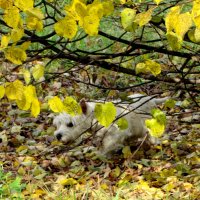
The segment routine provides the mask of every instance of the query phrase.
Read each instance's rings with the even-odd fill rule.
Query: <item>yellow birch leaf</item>
[[[5,93],[5,87],[2,85],[0,85],[0,99],[2,99],[4,97]]]
[[[42,65],[37,64],[36,66],[35,64],[34,68],[33,66],[31,70],[32,70],[32,74],[34,79],[36,80],[34,81],[37,81],[44,76],[44,66]]]
[[[5,89],[5,93],[8,99],[11,100],[21,100],[23,95],[24,90],[24,86],[22,82],[18,80],[13,81],[15,82],[8,83],[6,84]]]
[[[77,102],[74,98],[70,97],[66,97],[63,102],[63,103],[65,107],[65,111],[69,114],[73,116],[77,115],[82,113],[81,107],[80,106],[78,102],[77,104]]]
[[[87,34],[91,36],[95,36],[98,35],[98,31],[100,19],[99,18],[97,15],[89,15],[85,17],[84,20],[83,24],[83,28]]]
[[[61,185],[64,186],[70,186],[74,185],[78,183],[75,179],[71,178],[66,178],[65,176],[61,176],[57,178],[59,179],[56,181],[56,182]]]
[[[154,0],[154,1],[158,6],[162,0]]]
[[[100,20],[103,16],[103,7],[102,3],[98,0],[94,0],[92,4],[87,5],[88,13],[89,16],[97,16]]]
[[[87,6],[83,3],[79,1],[80,2],[76,2],[74,5],[75,9],[75,11],[78,15],[80,18],[84,18],[87,14]]]
[[[121,13],[121,21],[123,28],[127,31],[131,32],[135,31],[136,27],[137,29],[137,25],[138,24],[134,23],[134,21],[136,14],[136,10],[129,8],[125,8]]]
[[[1,44],[0,48],[1,50],[6,48],[8,46],[10,39],[10,35],[3,35],[1,39]]]
[[[62,112],[64,111],[64,106],[60,98],[56,96],[48,100],[48,104],[50,108],[53,112],[59,112],[57,113]]]
[[[148,61],[145,61],[146,66],[149,71],[155,76],[159,75],[161,72],[161,65],[160,64],[156,62],[151,60],[146,60]]]
[[[136,74],[143,73],[147,73],[148,71],[146,66],[145,63],[138,63],[135,68]]]
[[[152,17],[152,13],[154,9],[155,8],[150,8],[148,11],[140,13],[135,16],[134,22],[138,24],[139,24],[140,27],[145,25],[146,24],[150,21]]]
[[[114,120],[116,116],[116,109],[113,103],[112,102],[108,102],[104,104],[97,103],[99,104],[96,104],[94,112],[96,118],[102,126],[108,127]]]
[[[188,33],[188,36],[191,41],[195,43],[199,43],[200,41],[200,28],[196,28],[192,30],[191,29]]]
[[[177,24],[175,24],[175,28],[174,26],[175,32],[176,34],[183,39],[185,34],[189,29],[192,25],[193,24],[191,14],[188,12],[184,13],[179,15],[177,20]]]
[[[28,110],[31,106],[32,102],[36,99],[37,99],[36,91],[34,86],[30,85],[29,86],[25,86],[24,88],[24,92],[22,96],[22,99],[20,100],[16,100],[17,105],[20,109],[24,110]]]
[[[17,28],[18,25],[20,21],[20,17],[19,10],[18,8],[13,6],[13,7],[10,8],[5,10],[3,17],[3,19],[6,23],[9,26],[13,28]]]
[[[58,35],[65,38],[71,39],[76,35],[78,28],[76,21],[73,19],[68,18],[70,17],[66,17],[60,20],[56,23],[55,23],[54,27],[55,31],[57,34]]]
[[[171,50],[179,50],[181,48],[182,44],[182,42],[183,42],[181,37],[179,37],[176,33],[172,32],[170,32],[166,34],[167,39],[171,48],[173,49]]]
[[[44,19],[44,15],[42,11],[40,10],[42,9],[36,8],[31,8],[27,10],[26,9],[26,14],[29,16],[34,17],[40,20]]]
[[[12,29],[11,34],[11,36],[10,36],[12,40],[14,43],[18,41],[23,37],[24,33],[24,29],[18,28],[14,28],[16,29]]]
[[[14,47],[11,47],[4,51],[4,52],[6,59],[7,59],[13,63],[18,65],[22,64],[22,62],[26,60],[27,56],[25,51],[19,47],[12,46]]]
[[[37,96],[35,86],[31,85],[27,86],[26,85],[24,92],[26,95],[29,101],[31,102],[35,99],[37,99]]]
[[[27,111],[25,110],[28,110],[31,106],[31,101],[29,101],[29,100],[25,94],[26,93],[23,93],[21,99],[20,100],[16,100],[16,103],[19,109]]]
[[[8,9],[12,7],[13,5],[13,0],[0,0],[0,8],[4,9]]]
[[[14,3],[14,5],[23,11],[25,11],[31,8],[33,8],[34,2],[34,0],[25,0],[27,1],[21,0],[15,0]]]
[[[24,50],[25,51],[28,49],[31,43],[30,41],[26,41],[28,42],[23,42],[25,43],[21,44],[20,48]]]
[[[38,17],[28,16],[26,19],[26,24],[28,29],[31,30],[42,31],[43,29],[43,21],[37,18]]]
[[[103,10],[103,15],[106,16],[107,16],[113,13],[114,9],[113,1],[111,0],[106,0],[102,2]]]
[[[31,76],[30,71],[26,69],[22,69],[22,71],[21,71],[23,75],[25,81],[27,85],[29,84],[31,80]]]
[[[165,128],[165,125],[164,124],[160,124],[156,119],[147,119],[149,120],[145,120],[146,127],[148,128],[149,132],[150,135],[157,138],[161,137],[164,132]]]
[[[193,20],[196,26],[196,27],[200,29],[200,1],[193,1],[193,3],[192,14],[191,12]]]
[[[173,32],[176,25],[178,22],[178,17],[180,13],[180,6],[174,6],[176,7],[172,7],[170,10],[170,11],[166,16],[165,20],[165,24],[167,31],[167,33],[171,32],[172,30]]]
[[[31,116],[36,117],[39,115],[40,111],[40,103],[36,97],[32,102],[31,109]]]

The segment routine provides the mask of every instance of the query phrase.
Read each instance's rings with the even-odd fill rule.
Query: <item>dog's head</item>
[[[55,117],[53,121],[53,123],[56,127],[56,131],[54,133],[55,137],[59,140],[65,143],[70,143],[77,139],[80,135],[88,129],[89,129],[92,123],[93,117],[93,106],[89,104],[91,103],[86,103],[85,100],[81,100],[80,103],[80,104],[82,111],[82,115],[72,116],[66,113],[62,113]]]

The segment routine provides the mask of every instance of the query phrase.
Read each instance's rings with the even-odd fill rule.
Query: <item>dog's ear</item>
[[[87,111],[87,104],[85,100],[86,99],[82,99],[80,100],[80,104],[82,111],[82,113],[86,115]]]

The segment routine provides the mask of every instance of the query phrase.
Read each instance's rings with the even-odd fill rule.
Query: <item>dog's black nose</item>
[[[61,140],[62,136],[61,132],[60,134],[59,132],[56,136],[57,140]]]

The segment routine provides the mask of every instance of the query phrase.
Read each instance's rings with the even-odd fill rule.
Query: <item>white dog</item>
[[[78,138],[84,133],[88,131],[92,131],[92,133],[96,133],[94,138],[101,144],[99,148],[102,153],[107,155],[111,152],[119,149],[124,146],[125,141],[129,140],[134,142],[139,138],[144,138],[148,132],[148,131],[145,125],[145,120],[150,118],[150,114],[151,110],[157,106],[157,105],[166,101],[167,97],[165,98],[157,99],[152,97],[146,96],[140,94],[136,94],[129,96],[131,103],[121,104],[116,105],[117,113],[117,119],[123,116],[127,120],[128,124],[128,128],[124,130],[120,130],[117,124],[113,123],[107,128],[100,125],[97,121],[94,116],[94,111],[96,103],[92,102],[85,102],[85,100],[81,100],[80,105],[82,109],[82,114],[73,117],[66,113],[62,113],[54,118],[53,124],[56,125],[57,129],[54,134],[56,138],[64,143],[70,143],[74,141]],[[153,138],[150,136],[148,136],[150,142],[154,142]]]

